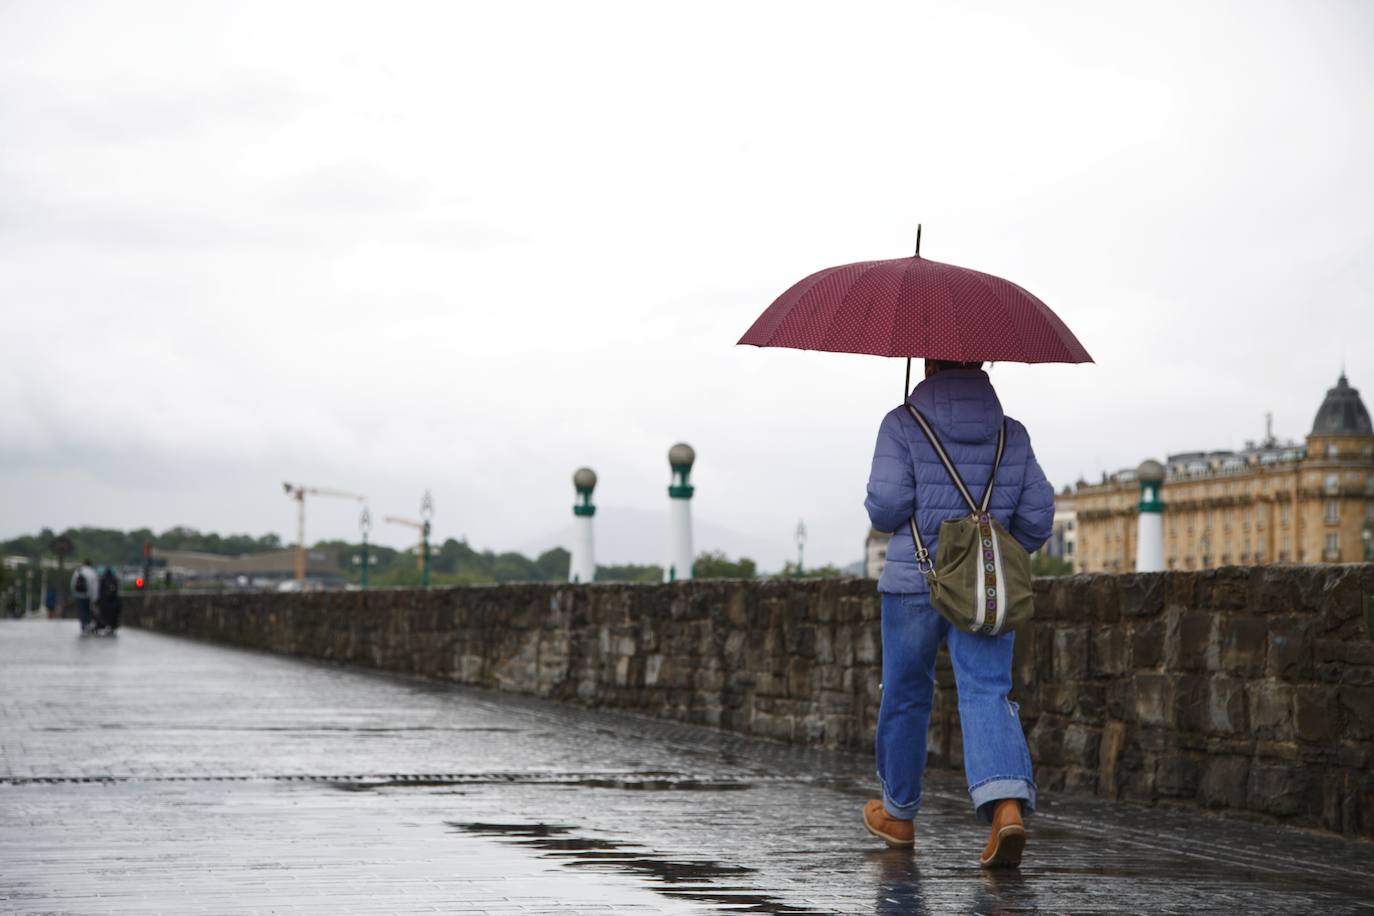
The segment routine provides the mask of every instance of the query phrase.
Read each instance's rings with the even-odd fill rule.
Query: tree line
[[[24,535],[0,542],[0,550],[7,556],[22,556],[36,564],[42,557],[52,557],[50,546],[59,533],[73,544],[73,553],[66,561],[68,568],[88,557],[96,566],[133,566],[142,563],[144,544],[151,544],[155,550],[175,550],[234,556],[287,548],[277,535],[215,534],[179,526],[157,533],[145,527],[128,531],[90,527],[70,528],[57,533],[47,527],[35,535]],[[483,584],[524,581],[568,581],[571,554],[558,546],[531,558],[520,553],[479,550],[462,541],[451,538],[431,546],[430,579],[432,585]],[[378,587],[419,585],[421,575],[416,551],[368,544],[369,585]],[[722,551],[700,553],[692,571],[697,578],[755,578],[758,574],[756,563],[748,558],[731,559]],[[362,543],[343,540],[319,541],[311,548],[335,552],[340,576],[349,582],[361,582]],[[663,580],[663,566],[655,564],[597,565],[597,582],[658,582]],[[843,574],[833,567],[805,570],[807,576]],[[797,575],[790,563],[782,575]]]

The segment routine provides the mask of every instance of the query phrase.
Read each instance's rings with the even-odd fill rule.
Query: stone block
[[[1164,610],[1167,591],[1166,575],[1159,573],[1136,573],[1119,577],[1118,600],[1121,615],[1128,617],[1150,617],[1160,615]]]
[[[1190,572],[1175,572],[1163,573],[1164,589],[1164,607],[1169,610],[1178,609],[1190,609],[1198,607],[1197,594],[1197,584],[1198,574]]]
[[[1066,765],[1095,768],[1098,762],[1102,730],[1079,722],[1071,722],[1065,729],[1063,735],[1063,759]]]
[[[1082,627],[1065,627],[1057,629],[1054,634],[1054,669],[1056,680],[1063,681],[1081,680],[1087,678],[1089,667],[1087,630]]]
[[[871,664],[880,660],[879,641],[872,627],[865,627],[856,634],[854,646],[854,657],[857,662]]]
[[[1328,742],[1339,735],[1338,723],[1339,709],[1337,701],[1337,688],[1327,685],[1297,687],[1294,696],[1294,729],[1298,739],[1307,742]]]
[[[1135,680],[1134,689],[1133,710],[1135,719],[1143,724],[1155,726],[1168,725],[1170,689],[1170,677],[1159,674],[1138,674]]]
[[[1247,607],[1252,613],[1265,614],[1290,615],[1301,612],[1305,605],[1300,588],[1294,574],[1294,568],[1289,566],[1265,566],[1256,568],[1250,579],[1250,593]]]
[[[1268,623],[1265,618],[1249,616],[1235,616],[1227,619],[1221,624],[1221,667],[1228,673],[1248,677],[1262,676],[1265,668],[1268,634]]]
[[[1218,620],[1217,615],[1207,611],[1171,610],[1167,616],[1168,626],[1165,659],[1166,668],[1178,671],[1201,672],[1209,669],[1209,654],[1215,642],[1215,627]]]
[[[1266,676],[1292,681],[1309,680],[1314,674],[1314,626],[1311,618],[1292,616],[1270,618],[1268,646],[1265,669]]]
[[[833,645],[833,651],[835,663],[846,667],[853,664],[855,659],[854,645],[855,641],[855,634],[861,629],[867,629],[859,625],[848,624],[838,626],[834,632]]]
[[[1292,686],[1277,682],[1263,682],[1254,686],[1250,693],[1249,717],[1252,731],[1259,737],[1282,740],[1289,740],[1292,736]]]
[[[1346,684],[1339,687],[1338,692],[1340,714],[1344,724],[1343,738],[1358,740],[1367,740],[1374,739],[1374,686],[1359,686]]]
[[[1197,795],[1199,803],[1209,808],[1231,808],[1242,809],[1246,806],[1250,763],[1245,757],[1235,756],[1212,757],[1204,761],[1202,775],[1199,783]]]
[[[834,631],[832,627],[827,625],[815,627],[815,658],[817,662],[824,664],[830,664],[835,661],[834,642]]]
[[[1107,697],[1107,686],[1099,683],[1086,683],[1078,686],[1075,709],[1079,718],[1093,722],[1101,722],[1106,711]]]
[[[1206,703],[1206,729],[1209,733],[1223,735],[1240,735],[1248,732],[1247,713],[1247,700],[1244,681],[1216,675],[1208,681]]]
[[[1075,708],[1077,699],[1077,686],[1070,683],[1057,683],[1043,687],[1040,693],[1041,699],[1041,708],[1046,712],[1066,716],[1072,714]]]
[[[1208,695],[1209,697],[1208,679],[1200,675],[1179,675],[1174,678],[1170,700],[1172,714],[1170,722],[1177,730],[1185,732],[1202,732],[1206,729],[1209,718]]]
[[[1046,715],[1040,718],[1027,736],[1027,743],[1033,762],[1038,770],[1041,765],[1050,766],[1063,766],[1065,762],[1065,727],[1061,718]]]
[[[1112,719],[1125,720],[1129,718],[1133,702],[1131,683],[1126,677],[1108,682],[1105,686],[1104,693],[1104,714]]]
[[[1107,798],[1117,798],[1120,790],[1120,764],[1127,737],[1126,724],[1120,721],[1109,721],[1103,728],[1099,742],[1098,775],[1096,790],[1098,795]]]
[[[1158,762],[1156,773],[1156,790],[1160,797],[1190,799],[1197,795],[1202,773],[1202,759],[1201,755],[1179,753],[1165,757]]]
[[[664,658],[661,654],[653,654],[645,657],[644,662],[644,685],[647,687],[653,687],[658,685],[660,676],[662,669]]]
[[[1131,666],[1137,670],[1147,669],[1151,670],[1159,668],[1163,664],[1164,656],[1166,624],[1162,618],[1152,620],[1144,624],[1137,622],[1131,629],[1130,635],[1131,655]]]
[[[1198,573],[1197,588],[1197,607],[1204,610],[1223,611],[1240,611],[1246,609],[1250,591],[1249,570],[1241,567],[1224,567],[1213,570],[1206,570]]]
[[[1112,625],[1098,627],[1093,630],[1089,651],[1089,672],[1095,676],[1114,677],[1123,674],[1127,669],[1127,643],[1126,634],[1120,626]]]
[[[1246,808],[1280,817],[1290,817],[1301,812],[1310,800],[1313,778],[1310,771],[1297,767],[1254,764],[1250,769],[1247,791]]]
[[[1374,666],[1374,643],[1362,640],[1340,639],[1316,639],[1313,643],[1316,663],[1329,663],[1334,662],[1353,667],[1365,667]]]
[[[1363,593],[1358,567],[1325,567],[1327,577],[1322,589],[1321,599],[1323,628],[1326,632],[1348,637],[1358,637],[1363,629]]]

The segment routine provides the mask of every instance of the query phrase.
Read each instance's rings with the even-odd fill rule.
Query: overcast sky
[[[1019,3],[167,3],[74,4],[0,2],[0,536],[78,524],[294,534],[294,506],[280,492],[283,480],[365,492],[375,515],[414,515],[425,487],[434,491],[436,533],[499,549],[529,546],[569,524],[576,466],[598,470],[599,522],[618,508],[666,513],[667,447],[683,439],[698,449],[696,517],[774,545],[765,569],[789,556],[798,517],[809,527],[808,559],[856,561],[868,526],[862,500],[878,419],[900,401],[903,364],[878,358],[735,347],[752,320],[796,279],[830,264],[909,255],[919,220],[925,256],[1004,276],[1036,293],[1074,329],[1097,365],[993,367],[1006,411],[1024,422],[1056,486],[1177,450],[1236,447],[1262,436],[1268,410],[1280,435],[1302,437],[1343,364],[1370,404],[1374,385],[1374,4],[1358,2]],[[356,506],[323,498],[309,504],[308,539],[356,536]],[[379,524],[376,539],[406,544],[408,530]]]

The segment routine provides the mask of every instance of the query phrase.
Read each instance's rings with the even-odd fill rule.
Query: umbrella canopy
[[[917,256],[848,264],[819,271],[798,282],[772,303],[740,340],[739,344],[957,361],[1069,362],[1092,362],[1090,355],[1053,311],[1032,294],[1005,279]]]

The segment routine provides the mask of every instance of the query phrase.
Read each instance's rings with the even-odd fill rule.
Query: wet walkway
[[[958,775],[931,774],[915,855],[883,849],[862,831],[857,812],[871,791],[871,762],[859,756],[816,752],[684,726],[233,650],[131,630],[116,640],[77,638],[73,621],[4,621],[0,623],[0,912],[28,914],[697,913],[1374,913],[1374,845],[1134,806],[1049,798],[1032,824],[1032,844],[1020,873],[985,874],[975,864],[985,834],[972,820]]]

